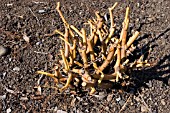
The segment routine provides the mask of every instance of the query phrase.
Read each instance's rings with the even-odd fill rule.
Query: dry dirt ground
[[[30,113],[32,112],[37,113],[41,112],[56,113],[64,112],[75,113],[84,113],[88,112],[97,113],[104,112],[113,113],[138,113],[142,112],[147,113],[170,113],[170,107],[170,47],[170,0],[119,0],[119,4],[114,13],[117,24],[121,25],[124,15],[126,6],[130,6],[131,12],[130,29],[140,30],[141,34],[137,39],[138,47],[141,52],[149,47],[153,48],[151,52],[148,56],[148,60],[154,64],[154,65],[149,68],[145,68],[139,71],[133,72],[134,84],[125,91],[119,88],[115,88],[107,90],[100,89],[92,96],[88,95],[88,93],[74,95],[67,92],[62,94],[58,92],[52,79],[48,77],[36,74],[36,70],[42,70],[50,72],[53,66],[56,62],[58,51],[61,41],[54,36],[52,37],[45,37],[44,35],[52,32],[56,29],[63,31],[64,29],[62,22],[58,14],[55,10],[56,4],[56,0],[0,0],[0,40],[1,52],[3,47],[8,48],[8,52],[4,55],[0,55],[0,113]],[[112,6],[116,0],[61,0],[62,11],[69,23],[79,27],[90,18],[94,17],[94,11],[101,11],[103,14],[108,12],[108,7]],[[39,96],[36,95],[36,87],[39,81],[42,88],[42,94]],[[25,42],[23,36],[27,35],[30,40],[30,43]]]

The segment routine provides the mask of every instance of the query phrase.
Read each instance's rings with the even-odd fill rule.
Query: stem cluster
[[[126,8],[126,12],[124,20],[122,24],[122,30],[119,37],[115,35],[116,25],[114,22],[113,11],[117,5],[117,1],[111,8],[108,8],[110,16],[110,25],[106,24],[106,20],[101,16],[99,12],[95,12],[96,18],[90,19],[84,24],[87,24],[90,30],[88,34],[84,28],[78,29],[74,26],[69,24],[65,19],[60,9],[60,4],[58,1],[56,9],[60,16],[64,24],[65,28],[65,32],[63,34],[61,31],[57,30],[54,31],[53,34],[60,34],[59,38],[64,42],[63,46],[60,50],[61,58],[62,58],[57,66],[55,66],[54,74],[46,73],[47,72],[38,71],[39,74],[44,74],[53,78],[54,78],[57,83],[64,83],[64,86],[60,90],[61,92],[68,88],[69,86],[73,86],[75,88],[91,88],[90,94],[93,94],[95,92],[95,88],[99,86],[106,88],[111,87],[113,83],[118,82],[124,81],[130,77],[130,70],[137,67],[150,66],[146,61],[142,61],[141,58],[137,59],[133,62],[129,61],[128,57],[130,53],[131,53],[136,49],[133,45],[134,40],[138,37],[139,33],[137,30],[131,37],[128,37],[128,32],[127,32],[130,19],[129,18],[129,7]],[[63,76],[63,72],[65,76]]]

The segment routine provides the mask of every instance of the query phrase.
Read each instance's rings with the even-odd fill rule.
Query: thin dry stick
[[[82,75],[84,72],[84,70],[80,69],[73,68],[71,71],[80,75]]]
[[[69,33],[72,39],[74,36],[74,35],[71,29],[70,28],[69,24],[68,23],[64,17],[60,9],[60,2],[57,2],[57,6],[56,9],[60,16],[63,22],[65,27],[69,29]]]
[[[79,50],[81,54],[82,59],[84,64],[84,68],[87,68],[88,67],[88,63],[87,58],[86,49],[84,48],[81,50]]]
[[[127,50],[136,39],[139,35],[139,32],[137,31],[132,35],[134,36],[130,37],[128,41],[126,46],[127,46],[126,48]]]
[[[66,83],[65,86],[64,86],[60,89],[60,93],[61,92],[68,88],[70,84],[70,83],[72,80],[72,76],[73,76],[71,72],[68,73],[68,78]]]
[[[102,29],[103,23],[104,23],[103,20],[100,15],[98,11],[96,11],[95,14],[97,18],[97,24],[96,22],[97,28],[98,29]]]
[[[117,58],[116,63],[114,67],[116,75],[116,82],[118,82],[118,80],[120,72],[119,73],[120,67],[121,56],[120,49],[120,44],[118,44],[117,49]]]
[[[60,9],[60,2],[57,2],[57,6],[56,9],[58,12],[63,22],[67,27],[68,25],[68,24],[65,19]]]
[[[54,74],[49,73],[41,71],[37,71],[38,74],[42,74],[50,77],[54,79],[55,82],[58,83],[58,80]]]
[[[97,71],[97,72],[101,73],[100,77],[98,81],[98,82],[100,85],[105,75],[104,74],[97,66],[93,66]]]
[[[105,44],[109,44],[108,43],[112,37],[114,33],[115,29],[115,27],[114,27],[110,29],[110,32],[108,36],[105,40]]]
[[[109,82],[107,83],[103,82],[100,84],[98,84],[98,87],[102,88],[106,88],[107,89],[113,87],[113,83]],[[97,80],[93,81],[95,82],[83,82],[82,85],[83,87],[90,88],[95,86],[97,82]]]
[[[97,28],[97,32],[96,32],[99,37],[101,43],[102,41],[103,43],[103,39],[101,31],[98,29]]]
[[[124,110],[128,102],[130,101],[131,95],[130,95],[125,103],[122,107],[119,112],[120,113]]]
[[[87,40],[87,47],[86,54],[87,54],[91,51],[89,50],[90,48],[91,47],[93,46],[94,48],[95,43],[96,45],[97,40],[95,40],[97,38],[95,38],[96,36],[96,30],[92,31],[92,32],[88,39]],[[94,43],[94,40],[96,41]],[[89,45],[90,47],[88,47]],[[92,50],[92,49],[91,48],[91,50]]]
[[[97,35],[97,28],[95,26],[95,22],[94,22],[91,20],[88,21],[88,22],[90,25],[91,31],[93,35],[94,32],[93,45],[94,47],[95,45],[96,44],[99,37]],[[90,52],[88,51],[88,49],[86,53]]]
[[[139,32],[137,31],[132,35],[134,36],[130,37],[126,45],[126,51],[136,39],[139,35]],[[117,54],[117,49],[114,55],[114,58]]]
[[[115,51],[114,52],[114,47],[115,46],[111,45],[110,50],[105,61],[103,63],[99,68],[100,71],[103,71],[108,65],[111,61]],[[95,72],[98,74],[99,74],[99,71]]]
[[[76,57],[76,41],[77,43],[76,39],[73,40],[73,44],[74,45],[70,46],[70,58],[69,56],[70,62],[70,66],[72,66]]]
[[[60,39],[64,41],[67,45],[72,45],[70,43],[61,36],[59,36]]]
[[[83,46],[87,47],[87,41],[86,32],[84,28],[81,29],[81,30],[83,42]]]
[[[64,37],[64,34],[60,31],[56,29],[55,31],[54,29],[54,33],[53,31],[52,35],[57,34],[58,34]]]
[[[120,41],[122,41],[121,48],[121,59],[125,58],[126,56],[126,50],[125,52],[126,48],[126,42],[127,32],[129,21],[129,16],[128,18],[129,14],[129,7],[126,8],[126,13],[125,18],[123,24],[123,26],[120,37]]]
[[[86,44],[87,46],[86,41],[86,39],[83,39],[83,46],[80,42],[81,47],[82,46],[80,50],[79,48],[79,52],[82,58],[84,64],[84,68],[85,74],[83,75],[84,77],[85,78],[90,81],[91,81],[91,76],[89,74],[88,67],[88,63],[86,51],[87,47]],[[85,37],[84,34],[85,36],[84,32],[82,36],[84,38]]]
[[[82,33],[74,26],[72,25],[69,27],[74,30],[80,37],[83,37]]]
[[[40,26],[40,22],[38,18],[31,9],[30,7],[29,9],[32,14],[36,19],[38,23],[39,27]]]
[[[74,60],[74,64],[79,65],[77,66],[83,67],[83,64],[79,63],[81,62],[75,61]]]
[[[69,32],[67,28],[65,26],[65,32],[64,37],[66,41],[65,40],[65,49],[64,47],[65,51],[64,54],[65,52],[65,57],[68,58],[69,54],[69,46],[66,42],[67,41],[68,43],[69,39],[68,41],[69,33]]]
[[[55,75],[53,74],[41,71],[37,71],[38,74],[42,74],[50,77],[55,77]]]
[[[60,51],[62,58],[62,59],[64,63],[65,70],[67,73],[69,69],[68,62],[63,52],[63,50],[60,50]]]
[[[102,77],[102,81],[103,80],[115,80],[116,79],[116,75],[118,74],[114,73],[111,73],[113,74],[104,74],[104,77]],[[100,79],[101,77],[99,74],[94,74],[91,76],[95,79]]]
[[[111,38],[114,33],[115,29],[115,26],[113,18],[113,11],[116,6],[117,6],[118,2],[116,2],[110,9],[109,7],[110,20],[111,21],[110,32],[106,40],[105,41],[106,44],[109,42]]]
[[[93,62],[93,67],[97,67],[97,66],[96,62],[94,62],[96,58],[95,57],[93,48],[92,44],[92,40],[94,36],[94,31],[92,35],[91,33],[91,37],[88,39],[87,40],[87,46],[86,55],[89,51],[90,53],[90,57],[92,64]],[[88,51],[88,52],[87,53],[87,51]]]
[[[142,100],[142,101],[147,109],[148,109],[149,112],[152,113],[151,109],[149,107],[146,103],[143,98],[139,92],[140,91],[137,91],[139,95]]]
[[[94,62],[96,58],[95,57],[93,48],[90,40],[88,40],[87,43],[88,47],[87,50],[89,50],[90,54],[90,58],[92,63],[93,61],[93,66],[97,67],[97,66],[96,62]]]
[[[59,69],[59,66],[54,66],[54,70],[53,68],[55,77],[60,78],[62,78],[62,74],[61,76]]]
[[[117,2],[110,8],[109,9],[110,18],[111,24],[110,29],[112,29],[115,25],[114,24],[113,15],[113,11],[116,6],[117,6],[118,2]]]

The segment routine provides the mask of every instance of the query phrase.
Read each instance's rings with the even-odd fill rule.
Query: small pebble
[[[85,105],[85,106],[89,104],[86,102],[82,104]]]
[[[113,94],[109,94],[107,97],[107,101],[110,102],[112,100],[113,96]]]
[[[137,7],[140,7],[141,4],[139,3],[137,3]]]
[[[57,113],[68,113],[65,111],[61,110],[57,110]]]
[[[13,67],[13,71],[20,71],[20,68],[19,67],[15,67],[14,69]]]
[[[106,95],[93,95],[100,100],[102,100],[105,96]]]
[[[42,42],[36,42],[36,44],[38,47],[41,43]]]
[[[41,13],[39,14],[44,13],[46,12],[46,11],[42,9],[37,11],[39,12],[37,13]]]
[[[48,54],[47,56],[49,61],[52,61],[53,57],[53,55],[52,54]]]
[[[147,108],[143,105],[141,105],[141,112],[147,112]]]
[[[6,99],[6,95],[2,95],[2,97],[0,94],[0,99],[2,100]]]
[[[10,48],[5,48],[7,47],[0,46],[0,56],[4,56],[10,53]]]
[[[9,62],[13,61],[12,60],[12,58],[9,58]]]
[[[81,110],[77,109],[76,112],[77,113],[83,113]]]
[[[54,109],[54,111],[55,113],[58,109],[57,105]]]
[[[137,97],[134,99],[138,102],[141,100],[139,99],[141,98]]]
[[[125,101],[121,100],[120,99],[119,103],[122,107],[125,103]]]
[[[29,100],[28,99],[27,97],[21,97],[20,100],[25,101]]]
[[[116,101],[120,101],[121,100],[120,96],[119,98],[116,98]]]
[[[106,105],[105,110],[109,112],[109,107],[107,106]]]
[[[71,106],[75,106],[76,98],[74,98],[71,102]]]
[[[61,88],[63,87],[63,84],[58,84],[58,87]]]
[[[153,104],[157,106],[159,104],[156,102]]]
[[[75,97],[80,101],[84,100],[83,99],[79,97]]]
[[[77,110],[75,106],[72,110],[73,112],[77,111]]]
[[[12,111],[9,107],[6,112],[6,113],[10,113]]]
[[[150,82],[145,84],[150,88],[152,87],[152,85],[151,81],[148,81]]]
[[[8,4],[6,4],[7,7],[12,6],[14,5],[11,3]]]
[[[30,42],[30,38],[25,34],[24,33],[23,38],[28,44]]]
[[[3,76],[6,76],[7,72],[5,72],[4,71]]]
[[[87,109],[86,108],[85,112],[89,113],[89,110]]]
[[[164,99],[162,99],[161,102],[162,105],[165,105],[166,104]]]

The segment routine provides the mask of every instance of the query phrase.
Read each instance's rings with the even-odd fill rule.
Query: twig
[[[115,46],[111,45],[110,50],[106,59],[103,63],[99,68],[100,71],[102,71],[105,69],[112,60],[112,55],[113,57],[115,50],[114,52],[114,47]],[[96,72],[98,75],[99,71]]]
[[[28,8],[32,14],[36,19],[38,23],[39,26],[41,26],[40,22],[38,18],[31,9],[32,8]]]
[[[125,108],[127,104],[130,100],[131,95],[130,95],[127,100],[118,113],[121,113]]]
[[[46,55],[50,53],[43,52],[35,51],[34,50],[35,53],[40,54]]]
[[[67,88],[69,87],[71,81],[73,76],[71,72],[68,73],[68,78],[66,83],[65,86],[64,86],[60,89],[60,93],[61,92]]]
[[[144,100],[139,92],[140,91],[137,91],[143,103],[150,113],[152,113],[151,109],[149,107],[146,103],[145,100]]]
[[[123,26],[120,37],[120,41],[122,41],[121,48],[121,59],[123,59],[123,61],[126,56],[126,50],[125,52],[126,48],[126,44],[127,32],[128,27],[129,23],[129,7],[127,7],[126,12],[125,18],[123,24]]]

